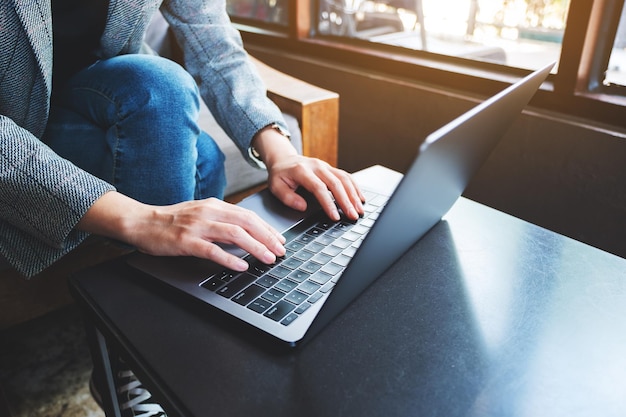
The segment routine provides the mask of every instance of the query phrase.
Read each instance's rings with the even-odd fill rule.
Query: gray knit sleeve
[[[45,268],[77,246],[88,235],[75,229],[76,225],[93,203],[105,193],[115,189],[111,185],[87,173],[59,156],[27,130],[16,125],[11,119],[0,115],[0,254],[20,272],[26,276],[32,276]]]

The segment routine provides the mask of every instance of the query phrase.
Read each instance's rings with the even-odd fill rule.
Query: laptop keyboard
[[[333,288],[386,203],[388,197],[366,191],[365,215],[356,221],[346,220],[332,221],[322,212],[304,220],[286,232],[286,254],[271,265],[265,264],[249,255],[243,258],[251,265],[246,272],[238,272],[226,269],[202,282],[201,286],[270,319],[285,325],[289,325]]]

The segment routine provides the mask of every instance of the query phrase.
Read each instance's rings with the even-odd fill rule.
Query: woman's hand
[[[358,187],[349,174],[342,170],[332,167],[328,164],[318,159],[297,155],[284,158],[268,168],[269,172],[269,185],[271,192],[286,205],[297,210],[304,211],[307,207],[306,200],[295,191],[300,185],[314,195],[329,218],[336,221],[340,219],[337,206],[341,209],[348,218],[355,220],[364,213],[362,203],[364,199]]]
[[[251,211],[214,198],[185,202],[169,206],[152,206],[143,204],[116,192],[109,192],[100,198],[88,211],[78,225],[80,229],[112,238],[134,245],[139,250],[148,254],[164,256],[192,256],[211,260],[234,270],[241,271],[248,269],[248,264],[241,259],[225,251],[215,243],[219,242],[236,245],[263,262],[270,264],[285,253],[283,236]]]
[[[300,185],[314,195],[327,215],[334,220],[339,220],[338,206],[348,218],[355,220],[364,213],[363,208],[364,196],[350,174],[340,169],[332,167],[324,161],[299,155],[290,142],[273,128],[268,127],[258,133],[253,142],[253,146],[261,156],[269,172],[269,185],[271,192],[286,205],[297,210],[304,211],[307,206],[306,200],[295,191]]]

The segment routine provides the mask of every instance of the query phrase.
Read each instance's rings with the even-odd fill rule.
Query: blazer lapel
[[[16,12],[20,19],[25,32],[33,49],[34,55],[45,84],[47,97],[51,92],[52,70],[52,21],[50,0],[25,0],[14,2]]]

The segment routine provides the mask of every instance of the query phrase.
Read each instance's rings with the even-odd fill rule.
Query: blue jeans
[[[83,169],[115,186],[118,191],[147,204],[166,205],[188,200],[215,197],[222,198],[225,186],[224,156],[211,137],[200,130],[197,124],[200,100],[196,83],[184,69],[174,62],[158,57],[146,55],[125,55],[98,62],[76,74],[58,91],[53,94],[49,120],[43,140],[57,153]]]

